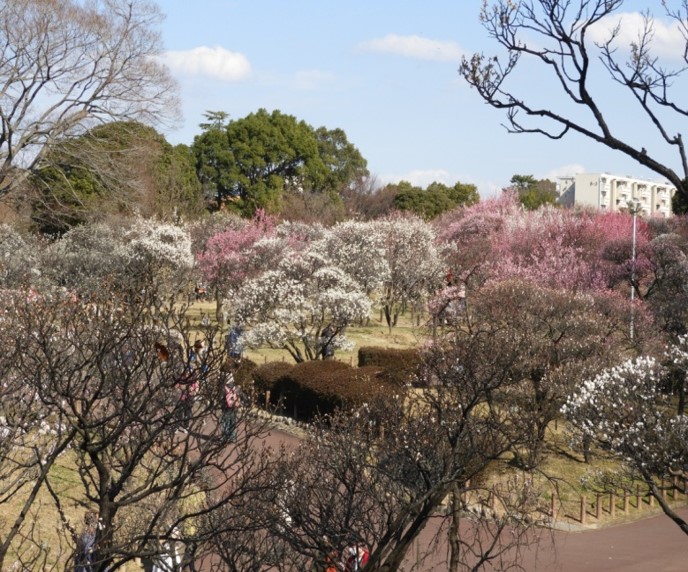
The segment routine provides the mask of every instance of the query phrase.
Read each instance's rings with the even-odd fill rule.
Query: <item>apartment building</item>
[[[668,217],[672,215],[671,206],[671,199],[676,191],[675,187],[667,182],[663,183],[641,179],[604,173],[581,173],[573,176],[559,178],[558,183],[559,197],[558,202],[565,206],[572,206],[576,205],[597,207],[601,210],[616,211],[628,208],[629,203],[638,204],[643,214]]]

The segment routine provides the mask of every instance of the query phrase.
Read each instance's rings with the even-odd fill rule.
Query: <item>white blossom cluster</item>
[[[668,347],[666,351],[666,355],[674,365],[681,368],[688,369],[688,334],[678,336],[676,343]]]
[[[318,248],[299,254],[295,253],[282,259],[276,269],[267,271],[243,285],[234,301],[234,312],[238,321],[248,326],[243,339],[248,346],[268,345],[272,347],[303,347],[305,351],[317,352],[321,332],[328,325],[335,329],[332,343],[333,347],[345,347],[348,343],[342,332],[348,324],[368,317],[371,307],[371,300],[361,289],[359,284],[343,270],[329,263]]]
[[[682,464],[686,460],[688,429],[688,419],[683,415],[677,415],[669,396],[662,392],[659,382],[660,368],[655,359],[650,357],[640,357],[605,371],[583,383],[576,392],[569,397],[562,409],[579,436],[615,453],[638,469],[661,471],[676,463]]]
[[[343,270],[358,283],[363,291],[369,294],[377,289],[389,279],[390,275],[389,263],[386,257],[385,237],[380,226],[374,222],[347,221],[336,225],[327,231],[321,240],[313,244],[312,249],[321,252],[323,257]]]
[[[186,230],[176,225],[161,223],[151,219],[138,219],[125,235],[125,239],[130,256],[136,259],[143,258],[153,260],[162,265],[180,269],[192,267],[194,259],[192,253],[190,235]]]

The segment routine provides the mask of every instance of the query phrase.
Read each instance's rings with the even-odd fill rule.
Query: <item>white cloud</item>
[[[162,58],[164,63],[174,72],[190,75],[203,76],[224,81],[233,82],[244,80],[251,75],[251,66],[248,60],[242,53],[232,52],[220,46],[209,47],[200,46],[186,51],[170,51],[165,53]]]
[[[414,35],[410,36],[402,36],[394,34],[389,34],[383,38],[375,39],[361,43],[358,47],[364,51],[393,54],[417,59],[437,61],[456,61],[460,59],[464,52],[456,42],[433,40]]]
[[[589,33],[590,39],[598,43],[606,42],[609,38],[612,30],[619,24],[619,33],[613,45],[623,50],[629,50],[631,43],[637,43],[639,36],[644,24],[644,19],[642,14],[635,12],[621,13],[605,18],[590,28]],[[652,41],[652,50],[655,55],[672,59],[681,59],[686,41],[681,32],[677,23],[673,21],[663,21],[656,18],[653,23],[654,35]]]
[[[326,85],[331,85],[334,81],[336,77],[332,73],[313,69],[315,70],[303,70],[296,73],[292,82],[292,87],[297,90],[312,91]]]

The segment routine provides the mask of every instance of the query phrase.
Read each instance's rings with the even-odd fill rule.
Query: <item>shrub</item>
[[[353,368],[334,373],[329,380],[330,385],[323,384],[322,392],[337,395],[340,400],[340,405],[352,405],[357,406],[392,392],[393,388],[384,380],[384,370],[376,366],[366,366],[359,368]]]
[[[283,378],[276,385],[275,393],[278,393],[285,411],[301,419],[312,420],[315,415],[332,413],[341,403],[341,398],[329,391],[323,391],[324,388],[333,387],[332,376],[341,371],[351,370],[350,366],[342,362],[334,361],[317,361],[299,363]]]
[[[280,361],[273,361],[256,367],[252,372],[252,376],[254,384],[255,390],[259,392],[273,391],[277,382],[284,377],[294,368],[294,364]]]
[[[418,370],[421,364],[421,355],[419,351],[415,349],[394,349],[375,347],[361,347],[358,353],[358,362],[359,368],[370,366],[375,366],[384,370],[382,377],[388,383],[397,387],[416,382]]]

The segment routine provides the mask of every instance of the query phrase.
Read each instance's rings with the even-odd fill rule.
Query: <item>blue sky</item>
[[[577,135],[555,142],[536,135],[509,135],[502,125],[505,115],[485,104],[457,74],[461,56],[476,52],[499,53],[478,21],[481,0],[346,0],[160,0],[159,4],[166,17],[162,25],[165,59],[180,84],[184,118],[181,128],[165,133],[170,142],[191,144],[206,110],[227,111],[235,120],[261,108],[291,114],[315,127],[342,128],[367,160],[370,172],[382,183],[406,180],[424,186],[435,180],[453,184],[458,181],[477,185],[482,197],[490,196],[506,185],[513,174],[532,174],[539,178],[587,172],[609,172],[658,180],[656,175],[627,158]],[[635,124],[636,106],[628,99],[621,99],[613,86],[600,84],[599,93],[615,126],[665,160],[672,162],[674,157],[654,147],[651,128]],[[518,88],[523,97],[547,98],[548,105],[563,104],[561,93],[549,88],[536,67],[531,74],[520,78]],[[681,53],[674,43],[678,35],[659,21],[657,33],[658,47],[670,54]],[[643,2],[630,0],[626,7],[627,35],[632,33],[633,11],[660,4],[657,0]]]

